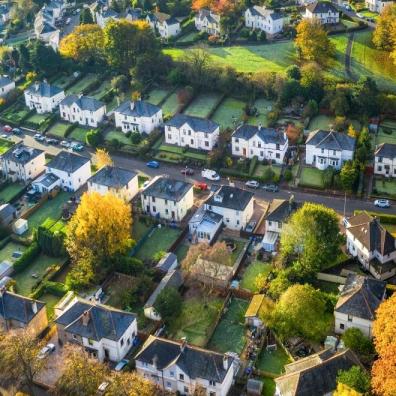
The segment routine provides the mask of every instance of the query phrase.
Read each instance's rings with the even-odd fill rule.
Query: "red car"
[[[6,125],[3,127],[3,131],[9,133],[12,131],[12,127],[8,125]]]
[[[194,187],[199,190],[204,191],[208,190],[208,185],[206,183],[200,182],[198,182],[194,184]]]
[[[185,168],[181,170],[181,174],[185,175],[186,176],[192,176],[194,173],[193,169],[189,168]]]

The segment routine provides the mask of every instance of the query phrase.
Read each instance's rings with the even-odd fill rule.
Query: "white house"
[[[141,195],[142,205],[143,211],[152,216],[167,220],[180,222],[184,218],[187,213],[193,206],[193,186],[189,183],[161,176],[152,181],[149,186],[144,189]]]
[[[189,222],[189,233],[192,243],[212,243],[220,231],[222,227],[223,221],[223,216],[219,214],[206,209],[201,205],[191,218]]]
[[[348,218],[346,226],[347,250],[352,256],[357,258],[364,268],[370,272],[376,279],[384,280],[396,275],[396,239],[380,224],[379,219],[372,217],[366,213],[362,213],[355,216]]]
[[[143,12],[141,8],[128,8],[125,15],[125,19],[132,21],[136,21],[142,19]]]
[[[283,30],[284,22],[283,15],[275,11],[261,6],[256,5],[249,8],[245,11],[245,27],[261,30],[265,32],[267,36],[272,37],[279,33]]]
[[[144,344],[142,348],[135,357],[137,373],[167,391],[178,393],[185,395],[192,395],[198,386],[204,389],[207,396],[226,396],[230,390],[240,366],[239,359],[230,353],[222,354],[201,348],[186,344],[186,342],[179,342],[157,337],[150,335]]]
[[[80,187],[86,183],[91,176],[91,163],[89,159],[73,153],[64,151],[60,151],[47,165],[46,173],[52,173],[60,179],[60,185],[64,190],[73,192],[77,191]]]
[[[184,147],[188,147],[208,151],[212,150],[217,142],[220,132],[220,128],[218,124],[210,120],[198,117],[195,117],[182,114],[178,114],[172,118],[172,119],[165,123],[165,142],[168,144],[172,144]]]
[[[318,130],[310,132],[306,141],[306,163],[315,167],[321,170],[328,168],[330,166],[337,170],[341,168],[345,161],[352,160],[356,144],[356,139],[343,133],[331,131]]]
[[[135,172],[113,166],[106,166],[102,168],[88,180],[88,191],[91,192],[93,191],[103,195],[110,193],[128,202],[129,202],[136,196],[139,191],[138,180],[138,176]]]
[[[58,106],[65,96],[63,89],[56,87],[58,86],[50,85],[46,81],[42,82],[36,82],[31,85],[24,91],[25,101],[26,104],[29,108],[31,110],[35,109],[39,113],[48,113],[53,112],[54,109],[58,107]]]
[[[52,173],[44,173],[44,174],[40,176],[32,182],[32,188],[36,191],[42,193],[48,193],[55,189],[56,188],[61,186],[61,179],[57,176]]]
[[[205,9],[201,9],[195,16],[195,26],[198,31],[203,31],[211,35],[215,35],[219,36],[221,32],[220,19],[220,15],[218,15],[209,10]]]
[[[341,293],[334,310],[335,322],[335,333],[340,334],[344,333],[348,328],[358,328],[368,337],[372,338],[372,327],[375,316],[375,312],[385,298],[386,290],[386,282],[353,273],[349,273],[346,282]]]
[[[45,170],[45,151],[20,144],[10,148],[7,152],[2,155],[1,159],[2,173],[8,179],[14,181],[20,181],[27,183],[34,179]]]
[[[59,106],[61,118],[72,123],[77,123],[84,126],[88,126],[96,128],[103,120],[106,113],[106,105],[102,102],[93,98],[81,95],[69,95],[62,100]]]
[[[246,227],[253,215],[254,209],[254,195],[252,192],[234,187],[222,185],[220,189],[210,196],[206,202],[204,208],[220,215],[223,217],[223,222],[226,227],[233,230],[240,230]]]
[[[365,4],[368,9],[373,12],[381,13],[386,6],[394,4],[394,2],[392,1],[371,0],[365,0]]]
[[[162,112],[161,108],[145,101],[137,100],[139,101],[127,101],[114,110],[115,122],[115,126],[121,129],[124,133],[131,132],[147,133],[148,134],[161,125],[163,120]]]
[[[41,10],[37,14],[35,18],[34,25],[34,31],[37,39],[42,41],[48,44],[56,51],[59,47],[60,35],[60,30],[55,26],[57,11],[44,5]]]
[[[315,2],[310,4],[306,6],[305,13],[304,17],[312,20],[317,20],[321,25],[330,24],[339,24],[339,12],[335,6],[329,2],[325,1],[323,2]]]
[[[106,7],[99,8],[99,10],[95,12],[96,23],[103,29],[110,20],[119,20],[121,15],[112,9],[106,6]]]
[[[387,177],[396,177],[396,144],[382,143],[376,148],[375,153],[375,158],[374,173],[377,175],[381,175]]]
[[[0,97],[5,97],[7,94],[15,89],[15,82],[9,78],[5,76],[0,76]]]
[[[149,24],[152,29],[157,32],[161,37],[167,39],[176,36],[181,32],[181,28],[180,23],[176,18],[164,13],[156,12],[157,13],[147,14],[146,20]]]
[[[109,361],[118,362],[126,356],[133,344],[134,340],[137,335],[137,319],[134,314],[99,304],[76,297],[68,293],[58,304],[55,308],[55,311],[57,316],[55,320],[59,340],[64,344],[69,343],[80,345],[92,356],[101,362],[111,360]]]
[[[260,160],[267,160],[277,164],[283,164],[288,147],[288,140],[286,133],[270,128],[265,128],[261,126],[256,126],[244,124],[237,128],[232,135],[232,155],[252,159],[255,155]]]

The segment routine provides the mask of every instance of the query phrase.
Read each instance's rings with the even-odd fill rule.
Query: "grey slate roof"
[[[250,12],[253,16],[258,16],[269,17],[273,20],[283,19],[283,15],[280,13],[270,9],[265,9],[267,8],[260,6],[256,5],[254,6],[249,8]]]
[[[26,146],[22,144],[18,144],[10,148],[7,152],[3,154],[3,159],[8,161],[9,160],[13,162],[18,163],[23,165],[31,161],[43,153],[45,152],[42,150]]]
[[[219,127],[219,125],[211,120],[198,117],[191,116],[183,114],[177,114],[171,119],[165,123],[165,127],[168,126],[179,128],[186,124],[193,130],[196,132],[212,133],[216,131]]]
[[[0,205],[0,223],[3,221],[8,219],[13,216],[16,211],[16,208],[12,205],[8,203]]]
[[[242,211],[246,208],[249,203],[253,198],[254,194],[252,192],[235,187],[227,186],[222,186],[215,194],[211,195],[207,201],[206,200],[206,205],[221,207],[235,210]],[[223,198],[221,202],[217,201],[215,197],[217,195]]]
[[[59,177],[52,173],[45,173],[45,174],[36,179],[33,183],[39,183],[48,188],[49,187],[53,185],[58,179],[59,181]]]
[[[154,105],[148,102],[143,101],[139,100],[134,102],[128,101],[123,103],[113,111],[120,113],[124,115],[135,117],[151,117],[156,114],[161,110],[160,107]]]
[[[0,76],[0,88],[4,87],[12,83],[13,81],[9,78],[4,76]]]
[[[22,323],[27,325],[36,315],[39,312],[45,307],[45,303],[40,301],[35,300],[16,294],[12,293],[8,291],[4,291],[1,293],[0,291],[0,316],[7,320],[14,320]],[[37,305],[37,311],[36,313],[32,310],[35,302]]]
[[[183,198],[192,187],[192,184],[186,182],[164,177],[159,177],[146,188],[143,192],[144,195],[148,195],[157,198],[167,199],[168,200],[178,202]]]
[[[272,128],[267,128],[245,124],[243,124],[234,131],[231,137],[246,140],[250,140],[253,136],[257,135],[264,143],[269,144],[278,144],[283,145],[287,142],[287,138],[283,132],[279,132]]]
[[[84,165],[91,160],[89,159],[73,153],[64,151],[60,151],[47,165],[46,167],[59,170],[70,173],[73,173]]]
[[[220,15],[218,15],[214,13],[207,9],[200,9],[196,17],[200,20],[207,18],[210,23],[215,24],[219,24],[220,22]]]
[[[356,143],[356,139],[347,135],[343,133],[331,131],[318,130],[310,132],[310,133],[306,141],[306,145],[312,145],[318,148],[330,150],[345,150],[354,151]]]
[[[213,212],[204,208],[204,206],[200,206],[198,209],[191,218],[189,222],[190,223],[200,223],[203,221],[207,221],[212,223],[217,224],[222,222],[223,218],[220,214]]]
[[[338,13],[338,12],[337,8],[331,3],[326,1],[324,2],[315,2],[307,6],[307,9],[311,11],[311,12],[315,14],[332,12],[333,13]]]
[[[29,86],[26,91],[29,93],[43,97],[52,97],[63,91],[64,90],[54,85],[51,85],[45,82],[40,82],[38,83],[34,83]]]
[[[166,253],[164,257],[159,261],[155,268],[163,272],[168,272],[169,270],[176,261],[177,263],[177,257],[174,253],[170,252],[168,253]]]
[[[89,181],[93,183],[109,187],[116,188],[121,188],[127,186],[132,179],[138,175],[135,172],[121,168],[112,166],[105,166],[99,170],[96,174],[91,177]]]
[[[171,16],[171,17],[165,20],[164,23],[169,26],[175,25],[179,24],[179,22],[175,17]]]
[[[336,305],[335,310],[334,311],[372,321],[375,317],[375,312],[381,303],[383,299],[386,288],[386,282],[379,280],[352,273],[348,275],[346,282]]]
[[[86,110],[94,112],[103,107],[105,104],[97,99],[85,96],[73,95],[69,95],[63,99],[60,104],[61,105],[70,107],[69,106],[75,104],[82,110]]]
[[[140,351],[137,355],[135,360],[152,365],[154,360],[156,360],[157,367],[160,371],[170,365],[175,364],[191,378],[196,379],[198,378],[222,383],[228,371],[223,368],[223,358],[228,359],[228,367],[230,368],[234,360],[232,357],[223,355],[215,352],[187,345],[183,347],[181,343],[162,338],[156,337],[150,335]]]
[[[385,143],[381,143],[377,148],[375,152],[375,156],[378,157],[382,157],[391,159],[395,159],[396,157],[396,144]]]
[[[297,208],[298,205],[294,202],[289,203],[289,200],[275,199],[271,203],[269,210],[269,214],[266,216],[266,220],[270,221],[279,222],[285,222]]]
[[[135,315],[131,313],[114,309],[114,308],[89,302],[78,298],[77,301],[55,320],[56,323],[63,326],[67,332],[98,341],[102,339],[107,339],[117,341],[122,337],[125,332],[136,319]],[[82,322],[85,314],[89,319],[86,325]]]
[[[138,8],[131,8],[127,10],[126,17],[130,16],[132,20],[137,20],[141,18],[142,16],[142,9]]]

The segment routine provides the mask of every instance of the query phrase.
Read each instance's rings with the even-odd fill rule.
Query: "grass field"
[[[70,126],[70,124],[61,122],[57,122],[49,129],[47,133],[53,135],[54,135],[60,138],[64,138],[65,136],[66,131]]]
[[[220,94],[211,93],[206,94],[202,94],[195,98],[191,104],[187,108],[184,113],[191,116],[195,116],[205,118],[207,118],[212,110],[221,98]]]
[[[250,264],[245,271],[242,278],[240,285],[241,288],[250,290],[255,293],[260,291],[255,285],[255,281],[256,277],[260,274],[268,275],[272,268],[270,264],[257,261]]]
[[[72,87],[71,86],[67,92],[69,94],[77,94],[81,93],[94,81],[98,78],[98,76],[94,74],[88,74],[80,80],[78,81]]]
[[[56,304],[60,301],[60,297],[54,296],[55,295],[49,293],[45,293],[38,299],[41,301],[45,302],[46,304],[46,308],[49,320],[50,318],[51,320],[54,316],[54,308]]]
[[[212,116],[212,120],[216,122],[223,128],[230,128],[234,127],[240,120],[243,114],[243,110],[246,104],[240,100],[228,97],[220,105]]]
[[[16,103],[12,105],[3,112],[1,113],[1,117],[5,119],[5,120],[9,120],[17,123],[18,122],[29,113],[29,108],[24,105],[24,103],[18,102],[16,102]]]
[[[73,139],[78,140],[85,143],[86,141],[86,135],[89,130],[90,130],[89,128],[85,128],[80,126],[76,126],[72,131],[69,136],[69,137]]]
[[[49,116],[49,114],[40,114],[36,113],[34,114],[28,118],[27,118],[26,122],[28,122],[37,126],[38,128],[43,122],[47,121],[46,120]]]
[[[255,170],[254,175],[254,176],[258,177],[262,177],[266,174],[268,169],[271,168],[274,173],[275,176],[280,176],[281,172],[281,166],[271,165],[273,166],[268,165],[258,164]]]
[[[378,134],[376,138],[376,144],[387,143],[396,144],[396,122],[391,120],[385,120],[381,122]]]
[[[268,125],[268,121],[267,116],[269,112],[273,109],[273,102],[269,100],[262,98],[255,100],[254,106],[256,107],[256,108],[258,112],[258,116],[254,116],[249,118],[248,123],[253,125],[257,125],[261,124],[262,126],[267,127]]]
[[[152,89],[148,94],[147,102],[151,103],[155,105],[159,105],[169,94],[169,91],[164,89]]]
[[[162,105],[162,109],[164,117],[167,116],[173,116],[176,112],[179,106],[177,95],[175,92],[168,97]]]
[[[228,306],[228,307],[221,319],[209,343],[208,348],[223,353],[230,351],[240,354],[244,348],[245,342],[245,335],[244,318],[249,302],[240,299],[234,298]]]
[[[258,358],[257,363],[257,368],[264,371],[278,375],[283,373],[284,369],[284,365],[290,363],[290,360],[288,356],[279,345],[275,351],[268,351],[264,348]]]
[[[152,226],[147,225],[143,222],[138,220],[139,219],[134,218],[133,220],[132,231],[132,236],[133,238],[136,242],[140,240],[148,231],[151,227]]]
[[[396,197],[396,180],[389,180],[375,179],[375,188],[379,194],[383,194]]]
[[[160,153],[169,153],[179,155],[182,157],[204,161],[208,158],[206,153],[202,153],[194,150],[189,149],[191,150],[184,151],[182,147],[172,145],[162,144],[158,149]]]
[[[3,154],[11,148],[14,144],[15,143],[11,141],[6,139],[0,138],[0,155]]]
[[[318,129],[329,130],[331,125],[334,123],[334,117],[332,117],[324,115],[317,115],[311,119],[309,124],[308,129],[312,131]]]
[[[101,85],[97,88],[91,92],[89,93],[89,97],[92,97],[98,100],[101,100],[106,93],[111,89],[111,80],[104,80]]]
[[[69,76],[63,75],[62,75],[58,77],[51,83],[54,85],[60,88],[65,88],[73,79],[74,78]]]
[[[301,173],[300,179],[299,186],[304,187],[310,187],[315,188],[322,189],[324,188],[323,177],[322,178],[323,172],[320,170],[315,168],[303,167]]]
[[[194,41],[198,34],[198,32],[191,32],[179,38],[177,41],[178,42],[182,43]]]
[[[27,247],[21,244],[16,243],[12,241],[9,241],[0,251],[0,262],[1,262],[5,260],[11,262],[15,261],[15,259],[11,255],[15,252],[19,252],[23,253],[27,248]]]
[[[109,142],[113,140],[114,139],[118,140],[121,144],[126,145],[132,145],[131,141],[123,132],[116,130],[112,130],[108,132],[105,137],[105,140]]]
[[[7,184],[4,188],[0,190],[0,202],[8,202],[11,200],[25,188],[22,184],[14,183],[10,183],[12,184]]]

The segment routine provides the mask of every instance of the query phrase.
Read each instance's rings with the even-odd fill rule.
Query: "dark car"
[[[277,192],[279,191],[279,187],[277,185],[273,184],[265,184],[261,187],[266,191],[273,192]]]
[[[12,131],[13,134],[17,135],[21,135],[22,133],[21,129],[17,128],[13,128]]]
[[[192,176],[194,174],[194,170],[190,168],[185,168],[181,170],[181,174],[185,175],[186,176]]]

